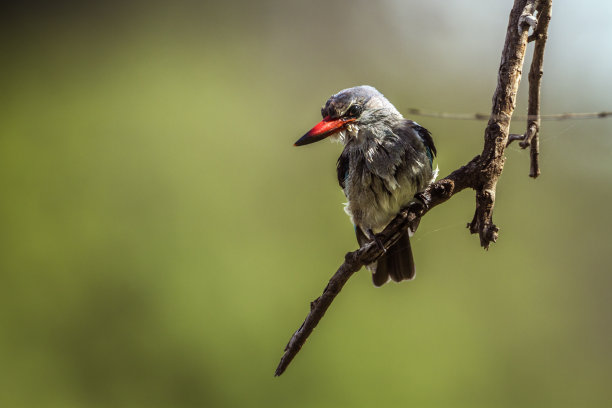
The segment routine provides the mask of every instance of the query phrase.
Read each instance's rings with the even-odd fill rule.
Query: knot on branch
[[[529,81],[532,81],[541,79],[543,75],[543,70],[541,69],[537,69],[535,70],[530,70],[528,77]]]
[[[491,135],[495,135],[500,133],[501,131],[501,126],[498,121],[494,121],[490,123],[489,123],[487,127],[487,133]]]
[[[523,140],[519,142],[519,146],[523,149],[524,149],[530,146],[533,139],[536,134],[537,136],[539,129],[539,124],[535,121],[530,121],[525,134],[524,135]]]
[[[524,14],[520,16],[519,25],[519,32],[525,29],[531,28],[534,32],[537,28],[538,20],[533,15],[529,14]]]
[[[531,28],[534,33],[538,25],[538,21],[536,17],[534,17],[535,7],[536,0],[528,0],[518,20],[518,30],[521,34],[523,30]]]
[[[481,245],[486,249],[488,249],[491,242],[495,243],[497,241],[499,229],[495,224],[491,224],[484,227],[481,236]]]
[[[476,213],[471,223],[468,223],[467,226],[472,234],[478,233],[479,235],[481,245],[484,249],[488,250],[491,242],[495,244],[498,238],[499,229],[496,225],[491,222],[485,222],[484,224],[479,221],[478,213],[477,215]]]
[[[477,209],[479,208],[485,210],[489,209],[494,205],[495,199],[495,188],[484,188],[477,191],[476,197],[477,203]]]
[[[510,134],[507,141],[506,146],[508,146],[514,141],[519,141],[519,145],[523,150],[531,145],[533,140],[536,139],[539,131],[539,120],[529,120],[526,132],[523,134]]]
[[[455,186],[454,181],[449,179],[442,179],[434,184],[432,187],[432,193],[442,198],[446,199],[450,198],[453,194]]]
[[[499,228],[492,222],[492,214],[495,201],[495,187],[479,189],[476,195],[476,209],[473,219],[467,226],[472,234],[479,234],[481,246],[486,249],[488,249],[491,242],[496,242],[498,237]]]
[[[539,41],[546,39],[548,37],[544,34],[540,33],[535,33],[528,36],[528,42]]]

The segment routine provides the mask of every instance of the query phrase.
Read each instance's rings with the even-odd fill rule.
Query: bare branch
[[[372,263],[382,255],[384,250],[395,243],[408,226],[416,222],[432,208],[446,201],[460,191],[469,188],[476,190],[476,210],[472,222],[468,225],[470,232],[479,234],[481,245],[486,249],[497,239],[499,228],[493,224],[492,219],[497,181],[502,172],[505,160],[504,151],[509,140],[509,127],[511,118],[515,108],[516,94],[520,80],[528,34],[529,22],[519,24],[520,19],[524,19],[533,12],[533,0],[515,0],[510,16],[498,76],[497,88],[494,93],[492,110],[485,131],[483,152],[469,162],[446,177],[432,184],[424,191],[416,196],[417,200],[401,211],[376,239],[383,244],[381,249],[373,240],[356,251],[346,254],[345,260],[330,280],[321,296],[311,303],[311,310],[304,322],[290,339],[275,373],[276,377],[282,374],[303,345],[349,278],[364,265]],[[540,25],[537,30],[545,36],[547,27]]]
[[[519,146],[524,149],[531,145],[530,154],[530,170],[529,177],[536,178],[540,174],[539,161],[540,98],[541,79],[543,74],[543,63],[548,27],[551,17],[552,0],[542,0],[538,3],[537,16],[539,21],[537,29],[533,32],[536,36],[533,59],[528,77],[529,83],[529,91],[528,116],[531,118],[535,116],[535,119],[528,119],[527,124],[527,128],[524,140],[519,143]]]
[[[344,262],[332,277],[320,297],[311,302],[310,312],[300,327],[293,335],[286,346],[284,353],[274,375],[281,375],[298,352],[323,316],[348,279],[363,266],[372,263],[382,255],[384,250],[377,245],[374,240],[355,251],[346,254]],[[401,211],[389,225],[377,237],[386,249],[390,248],[400,237],[409,225],[422,216],[430,209],[447,200],[455,193],[469,186],[461,181],[469,180],[469,175],[476,167],[471,163],[456,171],[447,177],[434,183],[419,195],[419,200],[413,203],[407,208]]]
[[[496,185],[505,163],[504,151],[508,140],[510,121],[516,105],[516,95],[520,81],[526,46],[529,26],[524,24],[519,26],[519,21],[525,18],[525,13],[533,13],[533,1],[527,0],[515,0],[510,16],[498,76],[497,87],[494,94],[492,111],[485,132],[484,148],[479,160],[479,170],[476,174],[479,180],[472,186],[476,191],[476,210],[472,221],[468,226],[471,233],[479,233],[481,245],[487,250],[491,242],[496,242],[499,230],[493,222],[492,217],[495,201]]]
[[[523,141],[525,138],[525,134],[509,134],[508,140],[506,146],[509,146],[512,142],[517,141]]]

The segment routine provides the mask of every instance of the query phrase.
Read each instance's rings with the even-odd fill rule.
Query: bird
[[[412,280],[415,276],[415,268],[410,239],[418,226],[418,222],[406,229],[396,243],[386,250],[376,236],[390,223],[400,210],[416,200],[415,195],[424,189],[437,178],[438,168],[433,168],[433,160],[437,153],[431,133],[414,121],[407,119],[373,86],[363,85],[339,91],[328,99],[321,109],[322,120],[295,142],[293,146],[302,146],[328,138],[345,145],[337,163],[337,174],[338,182],[346,197],[345,210],[354,227],[359,247],[373,240],[384,251],[377,261],[366,266],[372,273],[373,284],[378,287],[390,281]]]

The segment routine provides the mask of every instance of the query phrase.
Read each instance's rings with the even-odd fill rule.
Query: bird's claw
[[[372,229],[368,229],[368,235],[369,235],[371,240],[375,242],[378,248],[384,252],[382,253],[386,253],[386,251],[387,251],[382,242],[377,236],[377,235],[373,233]]]
[[[417,192],[414,196],[415,200],[424,207],[426,208],[429,206],[427,205],[428,201],[429,201],[427,196],[422,192]]]

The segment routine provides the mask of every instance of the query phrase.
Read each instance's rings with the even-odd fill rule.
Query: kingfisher
[[[376,237],[393,219],[401,209],[416,201],[415,194],[422,191],[435,180],[438,170],[433,168],[433,160],[437,152],[430,132],[412,120],[405,119],[393,105],[374,87],[363,85],[342,90],[329,98],[320,111],[323,119],[296,142],[294,146],[302,146],[322,140],[328,137],[343,144],[344,148],[337,162],[337,179],[346,197],[345,210],[354,226],[359,246],[372,241],[384,250],[382,244]],[[385,251],[376,262],[366,266],[372,273],[373,284],[378,287],[391,280],[395,281],[412,280],[415,276],[415,266],[409,238],[413,235],[418,226],[418,222],[406,230],[395,244]]]

